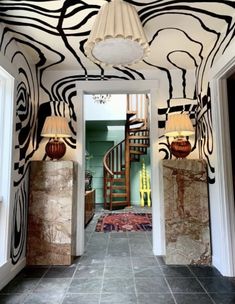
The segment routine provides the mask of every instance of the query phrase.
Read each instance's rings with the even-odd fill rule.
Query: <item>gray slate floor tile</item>
[[[144,278],[135,278],[137,294],[142,293],[169,293],[170,291],[163,277],[155,277],[154,279]]]
[[[104,266],[102,265],[98,265],[94,266],[79,266],[74,275],[74,278],[91,278],[102,277],[103,275],[104,270]]]
[[[71,278],[73,275],[76,269],[77,268],[73,265],[74,266],[54,266],[49,269],[44,276],[44,278]]]
[[[111,304],[109,303],[116,304],[137,304],[137,298],[135,294],[133,293],[127,293],[129,294],[121,293],[102,293],[101,296],[101,300],[100,304]]]
[[[184,266],[176,266],[164,265],[161,267],[162,271],[166,277],[194,277],[194,274],[190,271],[188,267]]]
[[[206,266],[202,266],[198,265],[200,266],[189,266],[190,270],[196,275],[194,276],[201,277],[208,277],[221,276],[220,272],[214,267]]]
[[[207,292],[226,293],[235,292],[235,282],[224,277],[206,277],[208,278],[203,277],[201,278],[200,276],[199,280],[204,287],[207,291]]]
[[[142,277],[151,278],[149,279],[154,280],[153,276],[154,277],[159,276],[163,276],[163,274],[160,267],[158,266],[151,266],[149,267],[134,267],[134,273],[135,277]]]
[[[71,279],[69,278],[42,278],[35,288],[34,291],[34,292],[41,293],[51,293],[60,294],[65,292],[69,285],[71,281]]]
[[[205,293],[201,294],[174,294],[175,298],[177,302],[177,304],[193,304],[197,303],[204,304],[213,304],[213,302],[209,296]]]
[[[138,304],[175,304],[174,300],[171,294],[160,294],[162,293],[157,294],[151,293],[153,294],[139,294],[138,297]]]
[[[116,266],[118,267],[113,266],[111,267],[105,267],[104,272],[104,278],[113,278],[117,277],[126,279],[127,278],[133,278],[133,272],[131,267],[124,267]]]
[[[28,294],[22,293],[24,294],[13,294],[15,293],[6,295],[0,294],[0,303],[3,304],[23,304],[25,299],[27,295]]]
[[[195,278],[182,278],[176,277],[178,278],[171,277],[167,277],[167,280],[173,293],[201,293],[199,292],[203,293],[204,291],[200,284],[199,283]]]
[[[62,303],[63,304],[99,304],[100,294],[67,294],[64,299]]]
[[[135,293],[134,279],[128,278],[129,279],[123,278],[104,278],[103,284],[102,293]]]
[[[55,292],[51,293],[36,293],[34,292],[27,296],[25,301],[24,304],[60,304],[63,298],[64,294],[62,293]]]
[[[100,278],[83,278],[79,279],[75,278],[76,279],[73,279],[70,286],[69,287],[68,292],[71,293],[85,293],[90,294],[95,293],[100,293],[101,291],[102,283],[102,279]]]
[[[23,279],[19,278],[17,278],[13,280],[0,292],[3,293],[9,293],[7,292],[14,293],[27,293],[34,290],[39,282],[41,280],[38,278],[27,278]]]
[[[154,257],[132,257],[133,268],[134,267],[143,267],[154,266],[158,266],[158,262],[156,258]]]
[[[211,293],[210,295],[213,299],[216,304],[234,304],[235,302],[235,293]]]

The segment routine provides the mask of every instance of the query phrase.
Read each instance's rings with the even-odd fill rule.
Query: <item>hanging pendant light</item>
[[[109,65],[113,66],[124,65],[130,65],[138,62],[144,59],[148,54],[150,50],[144,31],[135,7],[121,0],[112,0],[101,7],[94,23],[89,37],[84,47],[87,57],[94,62],[103,65]]]

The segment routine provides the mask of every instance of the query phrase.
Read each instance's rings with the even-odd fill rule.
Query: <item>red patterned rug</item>
[[[119,232],[126,231],[151,231],[152,229],[152,214],[150,213],[134,213],[128,212],[130,213],[111,213],[105,214],[100,217],[97,222],[96,228],[95,232],[102,232],[121,231]]]

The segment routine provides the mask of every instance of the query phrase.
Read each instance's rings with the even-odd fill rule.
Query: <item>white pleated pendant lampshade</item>
[[[121,0],[112,0],[101,7],[94,23],[89,37],[84,47],[86,55],[94,62],[99,64],[115,66],[122,65],[130,65],[138,62],[147,57],[150,50],[144,31],[135,7]]]

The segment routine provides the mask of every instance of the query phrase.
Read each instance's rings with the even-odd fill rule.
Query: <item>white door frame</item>
[[[227,84],[226,79],[235,71],[235,57],[234,52],[235,42],[226,52],[214,66],[210,73],[210,78],[213,125],[215,144],[215,185],[210,185],[211,191],[216,191],[216,197],[213,193],[209,193],[215,198],[211,203],[211,218],[212,244],[215,249],[213,252],[213,264],[224,276],[235,276],[235,219],[234,198],[232,177],[231,154],[229,127],[228,105],[227,90]],[[212,243],[216,241],[217,243]]]
[[[77,231],[77,241],[76,254],[79,256],[83,254],[84,250],[84,185],[85,163],[85,133],[84,110],[84,94],[97,94],[101,93],[118,94],[125,94],[132,93],[136,94],[141,93],[150,93],[150,143],[151,173],[152,195],[153,237],[153,251],[155,255],[163,255],[165,251],[164,217],[161,199],[160,178],[159,167],[160,169],[160,156],[158,144],[158,140],[159,136],[158,131],[158,116],[157,118],[158,90],[159,84],[158,80],[138,80],[116,81],[85,81],[77,83],[78,100],[77,115],[78,120],[77,125],[77,140],[76,151],[78,166],[78,188],[77,192],[78,196]]]

